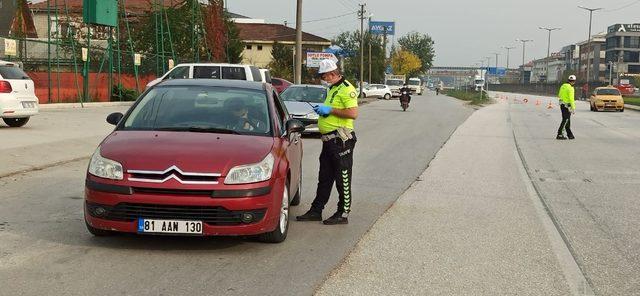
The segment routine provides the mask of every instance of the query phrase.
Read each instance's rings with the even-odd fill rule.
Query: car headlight
[[[237,166],[231,169],[224,182],[226,184],[242,184],[255,183],[265,181],[270,179],[273,171],[274,163],[275,158],[270,152],[263,160],[258,163],[254,164]]]
[[[90,161],[88,170],[91,175],[102,178],[117,180],[123,180],[123,169],[121,164],[113,160],[108,159],[101,156],[100,152],[100,148],[98,148],[93,155]]]
[[[317,113],[313,112],[309,113],[305,116],[308,119],[319,119],[319,115]]]

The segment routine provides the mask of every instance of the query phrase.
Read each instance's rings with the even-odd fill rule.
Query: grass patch
[[[478,91],[462,90],[444,90],[444,94],[461,100],[466,101],[473,105],[484,105],[490,103],[491,99],[489,97],[486,93],[482,94],[482,93]]]
[[[625,97],[624,100],[625,104],[629,104],[633,105],[640,106],[640,97]]]

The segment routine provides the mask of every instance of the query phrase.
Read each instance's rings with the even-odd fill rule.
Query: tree
[[[344,76],[349,80],[354,81],[359,79],[360,69],[360,31],[354,31],[352,32],[343,32],[336,37],[332,42],[343,49],[347,56],[344,60]],[[371,72],[372,83],[384,81],[385,60],[382,41],[379,36],[369,34],[368,32],[365,32],[364,41],[365,53],[364,60],[365,64],[364,71],[364,80],[367,81],[369,76],[369,69],[368,65],[369,57],[368,53],[369,43],[371,43],[372,52],[371,63],[372,61]]]
[[[391,59],[391,63],[394,73],[400,75],[406,75],[410,77],[418,73],[422,68],[422,64],[418,56],[406,50],[402,49],[394,54]]]
[[[293,81],[293,49],[282,44],[276,42],[273,46],[271,53],[273,58],[269,65],[270,72],[273,77],[278,77]]]
[[[400,38],[398,42],[404,50],[409,51],[417,56],[420,60],[422,65],[420,71],[424,72],[428,71],[432,66],[433,60],[435,56],[434,42],[430,36],[428,35],[416,32],[411,32],[406,35]]]

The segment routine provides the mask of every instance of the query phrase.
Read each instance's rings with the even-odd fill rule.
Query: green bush
[[[120,84],[118,84],[113,86],[112,91],[111,101],[135,101],[139,95],[139,93],[134,89],[129,89]]]

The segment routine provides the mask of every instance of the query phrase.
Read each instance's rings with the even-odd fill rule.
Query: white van
[[[272,81],[270,73],[270,70],[266,69],[260,69],[261,76],[262,78],[262,82],[267,83],[271,83]]]
[[[35,89],[33,80],[15,63],[8,62],[0,60],[0,116],[6,124],[12,127],[19,127],[23,126],[29,121],[30,117],[38,114],[39,110],[38,99],[35,94]]]
[[[417,78],[409,78],[408,85],[412,92],[416,94],[417,95],[421,95],[422,93],[422,83],[421,79],[416,77]]]
[[[259,68],[251,65],[212,63],[188,63],[186,64],[179,64],[166,73],[162,76],[148,83],[146,87],[147,89],[165,80],[174,79],[219,79],[242,80],[262,82],[263,80],[262,75]]]

